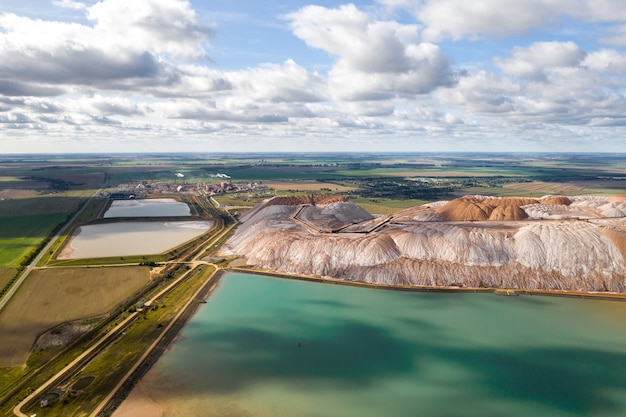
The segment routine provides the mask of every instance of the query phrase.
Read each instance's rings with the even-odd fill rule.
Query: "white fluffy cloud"
[[[208,30],[198,25],[193,11],[187,2],[176,0],[161,1],[139,0],[128,2],[117,0],[104,0],[87,9],[87,15],[94,23],[94,27],[73,23],[37,20],[6,13],[0,15],[0,79],[12,79],[39,84],[92,85],[101,88],[130,88],[134,86],[162,84],[172,80],[176,75],[170,73],[167,57],[172,55],[198,56],[203,54],[202,44],[207,38]]]
[[[583,62],[583,66],[597,71],[616,74],[621,74],[626,73],[626,54],[619,53],[615,50],[603,49],[598,51],[587,54]]]
[[[466,109],[473,113],[488,114],[499,114],[512,112],[514,109],[513,99],[519,94],[521,89],[519,85],[513,83],[510,79],[502,78],[484,71],[479,71],[461,78],[458,84],[453,88],[439,90],[435,96],[439,101],[447,105],[451,105]]]
[[[483,70],[473,72],[462,78],[454,88],[438,90],[435,97],[443,104],[460,108],[477,115],[494,116],[518,128],[524,126],[530,129],[546,129],[561,126],[623,126],[625,122],[626,98],[623,93],[624,80],[611,75],[626,68],[626,57],[616,51],[604,50],[587,54],[573,42],[538,42],[526,47],[514,47],[509,57],[496,59],[496,63],[503,69],[504,75],[500,76]]]
[[[291,59],[281,65],[277,64],[265,64],[255,68],[234,72],[226,74],[240,95],[256,101],[277,103],[282,102],[291,103],[324,101],[328,99],[327,84],[325,79],[320,75],[309,72]]]
[[[522,34],[533,28],[550,23],[555,17],[555,12],[561,10],[561,5],[565,0],[528,0],[523,2],[516,0],[485,0],[474,2],[463,0],[428,0],[416,10],[417,17],[428,27],[423,34],[426,39],[438,40],[444,37],[450,37],[457,40],[467,36],[471,38],[486,35],[504,36]]]
[[[478,1],[456,0],[377,0],[382,4],[391,7],[401,7],[411,11],[426,28],[423,33],[424,40],[437,41],[447,37],[456,40],[467,38],[472,39],[491,36],[503,37],[527,34],[531,30],[560,22],[564,16],[587,22],[615,23],[626,21],[626,9],[622,0],[484,0]],[[623,38],[615,37],[616,42]]]
[[[135,0],[131,1],[123,0],[106,0],[98,3],[88,9],[87,17],[95,23],[94,31],[96,35],[104,39],[110,44],[124,45],[125,48],[145,50],[157,53],[165,52],[173,55],[194,56],[202,56],[204,52],[202,45],[206,39],[210,29],[198,24],[195,12],[186,0]]]
[[[85,4],[81,2],[72,0],[52,0],[52,4],[58,7],[59,7],[78,10],[82,10],[86,8]]]
[[[295,35],[312,47],[323,50],[335,57],[337,61],[330,72],[329,81],[333,97],[340,100],[367,100],[384,99],[398,95],[427,93],[442,85],[449,85],[452,81],[452,73],[447,59],[438,47],[431,43],[417,43],[418,27],[414,25],[403,25],[396,22],[375,20],[364,12],[350,4],[333,9],[317,6],[308,6],[285,17],[290,20]]]
[[[585,57],[585,52],[573,42],[537,42],[527,47],[515,47],[512,52],[511,56],[507,58],[496,58],[495,62],[505,72],[513,76],[538,80],[546,78],[546,72],[554,68],[567,67],[576,67]]]

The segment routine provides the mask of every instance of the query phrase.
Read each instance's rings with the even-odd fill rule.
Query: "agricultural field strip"
[[[0,268],[0,290],[4,288],[11,280],[14,276],[16,274],[17,270],[13,268]]]
[[[50,249],[56,241],[57,239],[61,238],[70,225],[76,220],[89,204],[91,200],[97,196],[101,191],[100,189],[95,192],[74,216],[67,222],[65,224],[40,252],[26,268],[18,280],[13,285],[0,301],[0,313],[5,306],[26,279],[31,272],[42,258]]]
[[[507,184],[503,185],[503,188],[537,192],[543,192],[547,194],[557,194],[574,193],[582,190],[584,187],[569,183],[551,183],[536,181],[528,182]]]
[[[0,246],[2,250],[0,253],[0,267],[18,267],[41,243],[54,229],[58,224],[66,219],[66,215],[59,213],[8,217],[0,217],[0,229],[2,233],[0,240]],[[5,288],[1,285],[0,289]]]
[[[324,189],[329,189],[335,192],[356,191],[358,187],[341,185],[330,182],[306,181],[267,181],[263,184],[277,191],[324,191]]]
[[[22,288],[0,314],[0,332],[5,343],[0,346],[0,363],[14,366],[26,360],[37,336],[60,324],[102,315],[107,313],[123,300],[127,299],[149,283],[148,267],[125,266],[114,268],[60,268],[38,269],[33,272]]]

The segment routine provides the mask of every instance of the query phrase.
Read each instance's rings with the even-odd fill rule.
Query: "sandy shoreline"
[[[146,384],[142,379],[135,386],[128,397],[125,399],[112,415],[112,417],[135,417],[139,416],[144,417],[163,417],[163,410],[154,400],[151,396]]]
[[[61,260],[65,260],[72,259],[72,255],[76,249],[72,245],[74,238],[81,232],[81,228],[79,225],[73,232],[69,237],[66,243],[63,244],[63,247],[56,259]]]

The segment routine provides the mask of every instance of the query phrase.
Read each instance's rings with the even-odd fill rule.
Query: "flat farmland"
[[[38,245],[53,229],[57,224],[65,219],[66,215],[62,214],[41,214],[37,215],[8,217],[0,217],[0,267],[17,267],[22,259],[27,253]]]
[[[430,168],[424,169],[418,169],[396,168],[389,167],[385,168],[338,170],[334,172],[336,175],[344,177],[425,177],[442,178],[465,177],[496,177],[513,176],[528,175],[529,171],[516,169],[496,168],[448,168],[434,169]]]
[[[71,196],[52,197],[41,196],[36,198],[27,198],[6,200],[0,201],[0,267],[16,267],[27,253],[38,246],[42,239],[49,235],[56,225],[65,220],[69,214],[76,210],[84,198]]]
[[[134,294],[149,282],[149,267],[67,268],[43,269],[34,271],[12,300],[0,314],[0,368],[4,367],[23,366],[38,335],[59,324],[70,321],[84,319],[105,314],[121,302]]]
[[[19,199],[33,197],[37,197],[37,191],[33,190],[23,189],[8,188],[4,189],[5,188],[0,188],[0,200],[13,199]]]
[[[85,198],[70,196],[40,196],[33,198],[19,198],[0,201],[0,217],[10,217],[36,215],[55,213],[63,213],[68,214],[76,210],[78,206]]]
[[[534,181],[532,182],[525,182],[509,184],[504,185],[503,188],[519,191],[526,191],[539,194],[564,194],[571,195],[581,191],[585,187],[569,183],[562,183],[546,182]]]
[[[232,177],[232,180],[241,181],[291,181],[295,180],[314,181],[317,179],[331,179],[344,177],[336,173],[336,167],[324,166],[286,166],[260,166],[232,167],[224,170]]]
[[[145,180],[149,181],[160,180],[164,180],[168,179],[172,181],[175,179],[174,173],[178,171],[177,166],[151,166],[141,165],[139,166],[114,166],[109,169],[108,176],[109,183],[112,185],[134,181],[140,181]]]
[[[395,200],[383,198],[370,199],[366,198],[358,197],[356,198],[349,198],[350,201],[358,205],[365,210],[372,214],[389,214],[408,208],[422,205],[427,203],[429,201],[415,199],[399,200]]]
[[[0,268],[0,290],[2,290],[16,274],[17,270],[13,268]]]
[[[574,181],[569,183],[535,182],[527,182],[507,184],[502,187],[503,191],[502,195],[532,195],[536,196],[550,194],[577,195],[622,195],[626,193],[626,181],[622,180],[597,180],[595,181]]]
[[[328,183],[315,181],[270,181],[263,183],[276,191],[301,191],[308,192],[317,191],[315,192],[324,191],[329,189],[333,192],[341,192],[354,191],[358,189],[357,187],[344,186],[332,183]]]

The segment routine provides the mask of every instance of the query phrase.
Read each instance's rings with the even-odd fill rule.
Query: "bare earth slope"
[[[373,219],[357,205],[344,201],[313,201],[308,198],[281,201],[269,200],[252,210],[225,246],[225,254],[247,257],[248,264],[281,272],[322,276],[390,285],[451,286],[625,292],[626,202],[617,198],[548,196],[541,199],[467,196],[447,202],[439,202],[404,210],[386,218]],[[368,227],[349,226],[367,223]],[[364,233],[349,233],[359,229]]]

